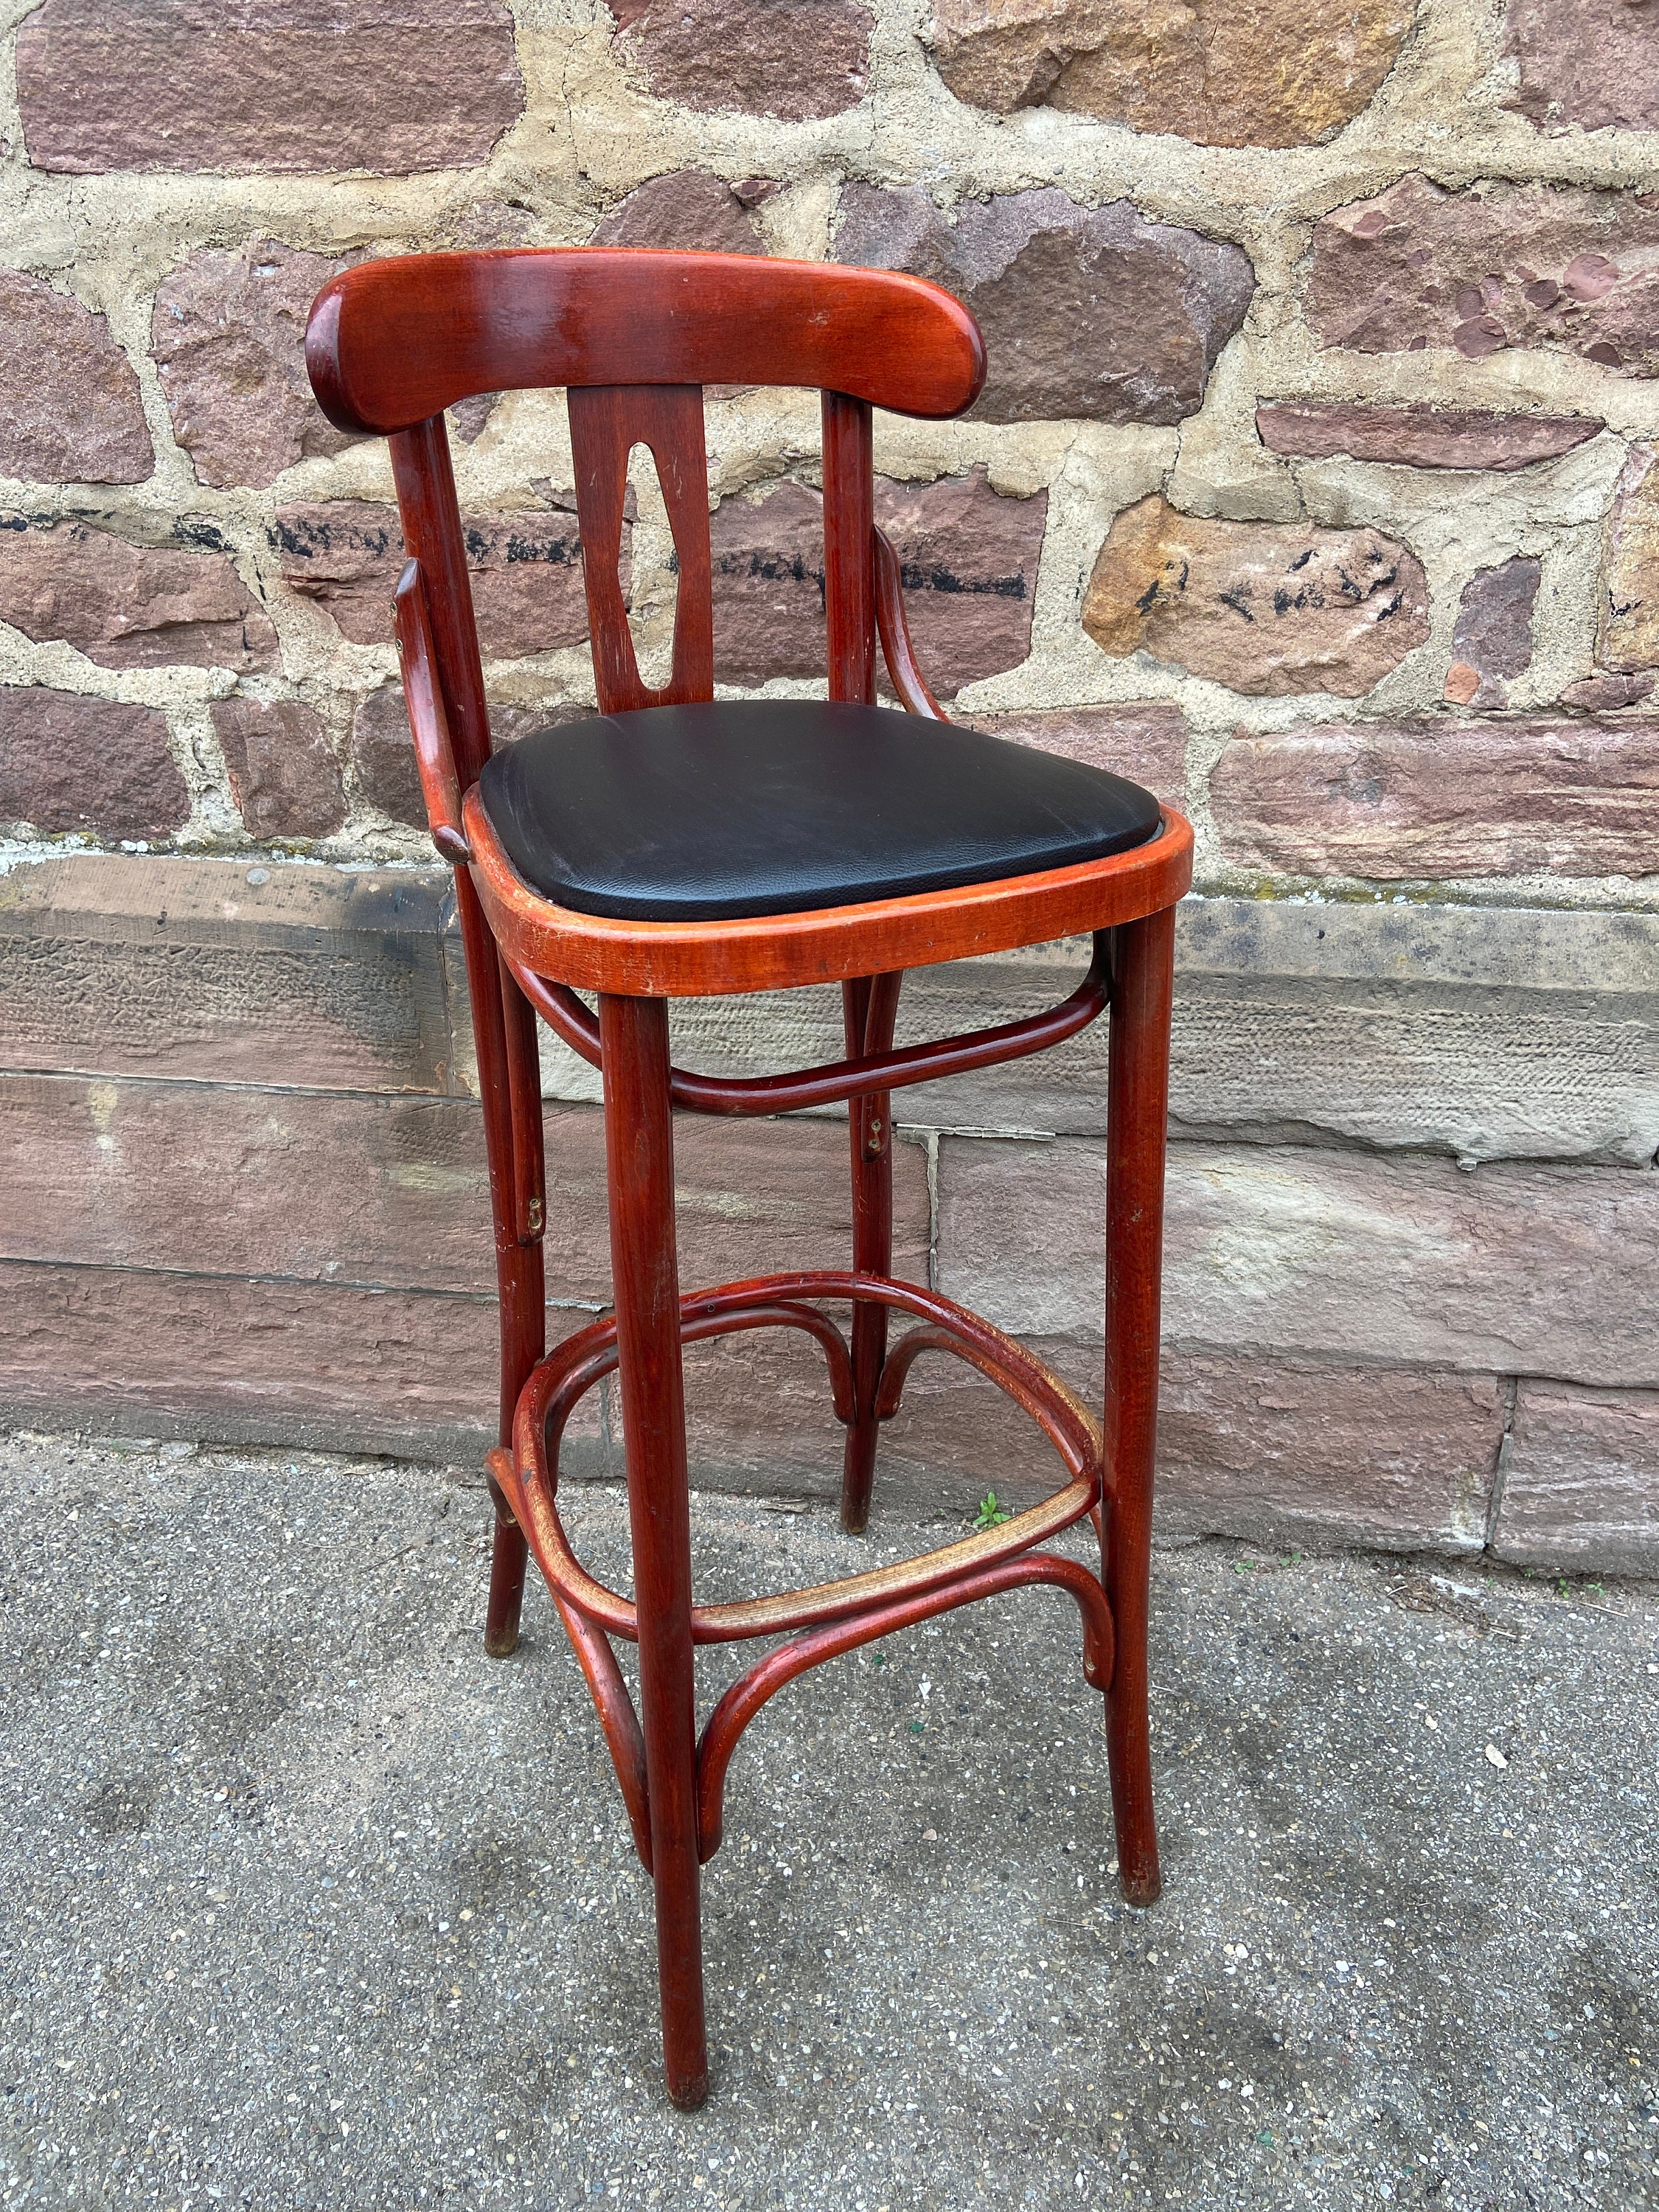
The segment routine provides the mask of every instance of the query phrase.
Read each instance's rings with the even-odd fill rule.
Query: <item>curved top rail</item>
[[[903,415],[941,418],[961,413],[978,396],[985,374],[984,343],[972,314],[940,287],[896,272],[743,256],[611,248],[565,248],[423,254],[370,260],[337,276],[317,295],[305,341],[308,374],[323,412],[345,431],[388,434],[408,428],[477,392],[534,387],[740,383],[803,386],[839,392]]]

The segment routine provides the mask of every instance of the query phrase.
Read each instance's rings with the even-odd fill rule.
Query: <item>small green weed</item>
[[[1007,1522],[1012,1516],[999,1503],[994,1490],[989,1490],[981,1502],[972,1524],[975,1531],[984,1531]]]

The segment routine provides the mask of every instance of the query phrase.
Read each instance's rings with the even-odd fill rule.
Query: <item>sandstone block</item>
[[[823,521],[822,497],[806,486],[785,479],[752,501],[738,495],[723,499],[710,517],[714,665],[717,682],[757,684],[775,677],[821,678],[826,666],[827,634],[824,610]]]
[[[1388,1549],[1480,1550],[1503,1425],[1505,1391],[1496,1376],[1176,1351],[1165,1359],[1160,1394],[1156,1531],[1167,1541],[1221,1536],[1280,1547],[1361,1544]]]
[[[1537,558],[1517,556],[1496,567],[1479,571],[1466,587],[1454,628],[1453,659],[1445,686],[1445,697],[1459,706],[1499,710],[1509,703],[1505,679],[1525,673],[1532,657],[1534,611],[1541,575],[1541,562]]]
[[[110,332],[106,319],[40,279],[16,270],[0,268],[0,311],[9,337],[0,360],[0,473],[43,482],[138,483],[152,476],[155,460],[135,369]]]
[[[304,172],[364,169],[388,174],[483,162],[523,109],[511,13],[504,0],[46,0],[23,21],[15,47],[19,104],[28,158],[34,167],[76,173],[113,170]]]
[[[446,419],[450,434],[465,445],[474,444],[482,434],[501,395],[498,391],[472,394],[446,411]]]
[[[1128,778],[1178,807],[1185,805],[1187,726],[1180,708],[1172,702],[1151,702],[974,715],[974,726],[998,736],[1074,759]]]
[[[1493,1548],[1498,1556],[1521,1564],[1643,1576],[1659,1574],[1659,1394],[1650,1390],[1590,1390],[1549,1382],[1523,1381],[1518,1391],[1512,1425],[1512,1453],[1504,1481]]]
[[[1256,426],[1264,444],[1275,453],[1318,459],[1334,456],[1420,468],[1481,470],[1510,472],[1559,456],[1588,441],[1606,427],[1599,418],[1574,416],[1547,416],[1419,405],[1390,406],[1364,403],[1277,400],[1264,403],[1256,409]]]
[[[1565,687],[1560,696],[1560,703],[1568,708],[1594,714],[1613,713],[1641,703],[1650,696],[1659,678],[1651,671],[1621,674],[1598,673]]]
[[[367,696],[356,708],[347,753],[354,781],[361,797],[396,820],[423,831],[428,823],[414,757],[412,740],[401,684],[393,682]],[[533,729],[585,716],[592,710],[562,704],[531,708],[492,701],[489,708],[492,742],[496,746],[514,743]]]
[[[25,1074],[0,1078],[0,1151],[19,1189],[0,1236],[0,1257],[105,1266],[164,1267],[195,1273],[494,1295],[495,1276],[481,1111],[471,1099],[377,1097],[307,1091]]]
[[[62,638],[105,668],[152,667],[179,664],[222,666],[239,672],[270,666],[277,657],[277,637],[268,617],[224,555],[138,545],[75,520],[38,521],[22,514],[0,513],[0,618],[38,641]]]
[[[488,1179],[479,1108],[470,1099],[370,1097],[290,1091],[276,1101],[264,1091],[21,1075],[0,1079],[0,1155],[30,1165],[0,1234],[0,1256],[143,1266],[489,1295],[495,1287]],[[687,1287],[781,1269],[843,1266],[851,1230],[845,1128],[824,1122],[779,1123],[757,1130],[703,1120],[677,1129],[677,1188],[682,1279]],[[604,1304],[611,1296],[602,1118],[595,1109],[568,1106],[548,1112],[549,1296],[557,1303]],[[896,1273],[912,1280],[926,1278],[928,1240],[926,1159],[919,1147],[900,1145],[896,1158]]]
[[[1549,873],[1571,876],[1648,875],[1659,869],[1659,725],[1647,720],[1608,723],[1538,720],[1495,725],[1449,721],[1326,726],[1273,737],[1239,737],[1226,747],[1212,775],[1211,793],[1224,851],[1240,865],[1390,880]]]
[[[1471,1176],[1446,1161],[1376,1158],[1311,1147],[1231,1147],[1177,1143],[1169,1152],[1164,1292],[1165,1341],[1184,1350],[1438,1368],[1479,1374],[1548,1374],[1575,1382],[1653,1388],[1659,1381],[1659,1348],[1646,1291],[1659,1250],[1659,1175],[1649,1170],[1514,1163],[1486,1164]],[[1018,1333],[1100,1339],[1103,1309],[1103,1148],[1079,1139],[1031,1145],[945,1138],[939,1168],[939,1278],[941,1289]]]
[[[81,854],[15,866],[0,882],[0,1066],[14,1069],[70,1068],[90,1075],[340,1091],[439,1093],[455,1085],[442,946],[450,872],[352,871],[297,865],[258,869],[242,860]]]
[[[734,109],[797,121],[831,117],[859,104],[867,85],[873,12],[860,0],[607,0],[618,27],[619,50],[658,97],[707,113]]]
[[[1165,1348],[1160,1381],[1154,1532],[1165,1542],[1220,1536],[1279,1547],[1362,1543],[1388,1549],[1480,1549],[1503,1424],[1504,1393],[1496,1377]],[[963,1496],[990,1486],[1021,1503],[1055,1486],[1057,1463],[1041,1432],[999,1392],[952,1361],[921,1359],[913,1370],[899,1417],[884,1427],[878,1481],[884,1489],[892,1469],[924,1497],[926,1472],[958,1477]],[[1027,1341],[1091,1407],[1098,1408],[1103,1387],[1100,1345],[1041,1336]],[[799,1395],[807,1412],[822,1382],[808,1375]],[[758,1402],[745,1409],[759,1426],[776,1426]]]
[[[759,201],[723,179],[702,171],[688,168],[655,178],[639,186],[599,223],[589,243],[597,246],[762,254],[767,250],[753,211]]]
[[[355,710],[347,756],[354,784],[360,797],[395,820],[424,831],[428,818],[414,757],[411,734],[401,684],[392,683],[367,696]]]
[[[311,1283],[254,1282],[164,1271],[47,1266],[0,1261],[0,1400],[12,1420],[43,1414],[101,1427],[132,1419],[143,1431],[297,1447],[369,1451],[474,1462],[496,1440],[496,1322],[494,1300],[343,1288]]]
[[[1510,104],[1540,125],[1577,125],[1588,131],[1610,127],[1650,131],[1659,126],[1659,43],[1655,37],[1650,0],[1574,0],[1570,7],[1553,5],[1551,0],[1508,0],[1504,52],[1519,61],[1520,82]]]
[[[1364,109],[1392,66],[1415,15],[1415,0],[1364,0],[1328,15],[1311,14],[1296,0],[1192,0],[1180,7],[1149,11],[1143,0],[935,0],[933,36],[941,76],[960,99],[1003,112],[1041,102],[1206,144],[1286,146],[1323,141]]]
[[[258,838],[312,838],[328,836],[343,823],[346,810],[339,767],[319,714],[299,700],[270,702],[239,696],[215,703],[211,716],[229,775],[233,797],[250,834]]]
[[[1638,376],[1659,374],[1659,291],[1651,270],[1659,240],[1659,205],[1635,191],[1595,191],[1558,184],[1486,184],[1450,191],[1413,173],[1373,199],[1352,203],[1323,217],[1316,228],[1307,313],[1323,343],[1376,353],[1438,348],[1477,359],[1510,347],[1561,349]]]
[[[1647,1167],[1659,1149],[1659,1066],[1651,1044],[1659,1012],[1659,921],[1638,914],[1365,901],[1302,905],[1276,900],[1188,900],[1180,910],[1171,1077],[1171,1129],[1193,1139],[1291,1144],[1335,1139],[1370,1148],[1449,1153],[1467,1163],[1508,1158],[1582,1159]],[[1078,1067],[1079,1107],[1103,1091],[1103,1065],[1086,1091]],[[1027,1127],[1067,1127],[1033,1116]]]
[[[169,749],[166,717],[153,708],[36,686],[0,689],[0,822],[31,824],[38,833],[90,832],[112,840],[165,838],[183,825],[191,812],[188,790]]]
[[[992,491],[981,465],[967,476],[915,486],[877,480],[876,515],[898,551],[908,620],[921,665],[936,691],[947,698],[965,684],[1020,664],[1030,653],[1035,585],[1046,520],[1047,494],[1017,500]],[[739,496],[724,500],[711,518],[716,674],[720,682],[757,684],[776,676],[822,677],[826,665],[822,499],[810,489],[785,480],[753,502]]]
[[[191,455],[198,480],[214,485],[263,488],[302,457],[337,453],[354,441],[321,415],[306,376],[302,346],[307,313],[318,290],[347,264],[261,239],[234,252],[205,247],[188,256],[158,288],[152,316],[152,347],[177,443]]]
[[[588,635],[580,544],[574,515],[528,509],[463,516],[476,617],[483,650],[489,657],[509,658],[580,642]],[[392,635],[391,598],[405,558],[397,510],[374,502],[339,501],[279,507],[275,534],[285,581],[325,610],[348,639],[359,643],[382,643]],[[623,585],[628,587],[628,530],[624,531]]]
[[[186,1270],[489,1295],[495,1285],[481,1109],[471,1099],[371,1097],[290,1090],[276,1098],[265,1091],[25,1074],[0,1079],[0,1148],[19,1200],[0,1227],[0,1256],[98,1265],[176,1267]],[[685,1287],[743,1279],[768,1270],[846,1266],[851,1231],[846,1129],[825,1121],[783,1122],[757,1128],[708,1120],[683,1122],[675,1139],[681,1277]],[[603,1122],[595,1108],[553,1108],[547,1115],[548,1293],[556,1303],[604,1305],[611,1297]],[[896,1153],[896,1273],[925,1280],[929,1237],[926,1157],[919,1147],[901,1144]]]
[[[1430,635],[1427,586],[1420,563],[1402,545],[1374,530],[1344,531],[1188,517],[1155,494],[1117,516],[1097,557],[1081,612],[1084,628],[1103,650],[1118,658],[1140,652],[1250,696],[1280,696],[1323,691],[1353,698],[1369,690]]]
[[[898,557],[907,616],[921,667],[947,696],[969,684],[1020,665],[1030,654],[1035,592],[1048,511],[1047,491],[1018,499],[993,491],[983,464],[963,477],[945,477],[928,484],[878,483],[875,519],[890,538]]]
[[[1632,447],[1619,481],[1607,526],[1597,657],[1603,669],[1629,675],[1659,669],[1659,471],[1656,471],[1656,448],[1644,445]]]
[[[1178,909],[1170,1092],[1171,1134],[1191,1140],[1280,1146],[1327,1142],[1480,1160],[1547,1158],[1646,1167],[1659,1151],[1659,916],[1646,912],[1360,901],[1321,902],[1189,896]],[[1109,1025],[1101,1022],[1043,1054],[908,1090],[895,1103],[900,1125],[1097,1135],[1106,1127]],[[678,1001],[672,1014],[675,1054],[680,1063],[734,1077],[830,1060],[842,1050],[840,992],[829,986],[727,1000]],[[899,1041],[919,1042],[1036,1014],[1064,1000],[1087,965],[1080,943],[920,969],[907,978],[899,1007]],[[551,1096],[597,1099],[595,1072],[544,1039],[544,1079]]]
[[[990,375],[973,413],[994,422],[1078,417],[1115,423],[1176,424],[1197,410],[1220,350],[1241,327],[1255,288],[1255,269],[1241,250],[1182,228],[1146,221],[1127,200],[1089,211],[1052,187],[963,204],[952,223],[915,187],[889,191],[856,183],[843,191],[835,251],[841,262],[904,270],[943,284],[971,307],[985,333]]]

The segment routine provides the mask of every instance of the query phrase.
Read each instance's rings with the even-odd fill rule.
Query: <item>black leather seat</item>
[[[965,728],[878,708],[796,700],[654,708],[537,730],[491,757],[480,779],[480,798],[505,849],[525,881],[561,906],[593,915],[652,921],[727,920],[857,903],[1050,870],[1109,855],[1147,842],[1159,828],[1158,802],[1146,790],[1107,772]]]

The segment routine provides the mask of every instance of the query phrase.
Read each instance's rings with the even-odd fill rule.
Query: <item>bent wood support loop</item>
[[[865,1054],[787,1075],[734,1079],[708,1077],[677,1068],[671,1069],[672,1103],[679,1109],[711,1115],[769,1115],[850,1100],[1001,1064],[1047,1050],[1083,1030],[1107,1008],[1110,989],[1110,931],[1094,933],[1092,961],[1082,984],[1062,1003],[1036,1016],[926,1044]],[[573,989],[549,981],[504,955],[507,967],[524,994],[556,1034],[591,1066],[601,1065],[597,1020]]]
[[[555,1591],[552,1599],[586,1682],[617,1774],[637,1855],[647,1875],[653,1870],[645,1744],[640,1723],[609,1639]]]
[[[746,1326],[811,1326],[801,1301],[827,1297],[869,1300],[915,1314],[952,1333],[957,1351],[1039,1421],[1073,1478],[1045,1501],[1002,1524],[915,1559],[812,1589],[690,1610],[693,1644],[742,1640],[816,1626],[949,1584],[1047,1540],[1088,1515],[1102,1496],[1099,1431],[1091,1414],[1057,1377],[1014,1340],[938,1294],[873,1277],[828,1273],[771,1277],[687,1295],[681,1301],[683,1340]],[[551,1589],[598,1628],[631,1641],[639,1634],[635,1603],[589,1575],[570,1547],[556,1504],[557,1435],[576,1399],[617,1363],[615,1320],[603,1319],[566,1340],[538,1367],[521,1396],[515,1425],[513,1483],[502,1485]]]
[[[653,1869],[644,1741],[639,1721],[609,1639],[550,1584],[554,1605],[574,1652],[596,1710],[621,1790],[638,1856],[647,1874]],[[486,1455],[489,1485],[523,1520],[525,1502],[509,1450],[498,1447]]]
[[[872,532],[876,619],[884,657],[895,692],[908,713],[941,722],[948,720],[928,686],[916,660],[903,603],[901,566],[896,550],[884,532],[877,526]]]
[[[948,1330],[923,1327],[907,1332],[892,1348],[884,1364],[876,1398],[876,1418],[882,1422],[893,1419],[897,1413],[909,1370],[921,1352],[933,1349],[959,1354],[961,1346]]]
[[[701,1311],[682,1320],[682,1342],[690,1343],[759,1327],[789,1327],[813,1335],[825,1352],[836,1418],[844,1422],[852,1419],[854,1405],[851,1362],[846,1340],[833,1322],[814,1306],[782,1301],[733,1312]],[[584,1395],[617,1366],[617,1335],[613,1319],[606,1317],[564,1341],[548,1364],[580,1347],[580,1356],[561,1366],[556,1382],[546,1395],[542,1420],[543,1445],[549,1490],[556,1494],[559,1442],[571,1411]]]
[[[704,1726],[696,1756],[699,1853],[705,1864],[714,1854],[722,1838],[724,1785],[729,1761],[744,1729],[777,1691],[807,1669],[878,1638],[1013,1587],[1047,1583],[1067,1590],[1078,1602],[1083,1623],[1085,1679],[1091,1687],[1104,1693],[1109,1687],[1114,1658],[1114,1626],[1101,1583],[1082,1564],[1051,1553],[1030,1553],[987,1567],[931,1593],[897,1601],[794,1639],[768,1654],[726,1691]]]
[[[462,795],[439,678],[425,586],[418,562],[410,559],[405,565],[392,599],[396,638],[419,779],[434,846],[446,860],[459,866],[471,861],[471,854],[462,824]]]

